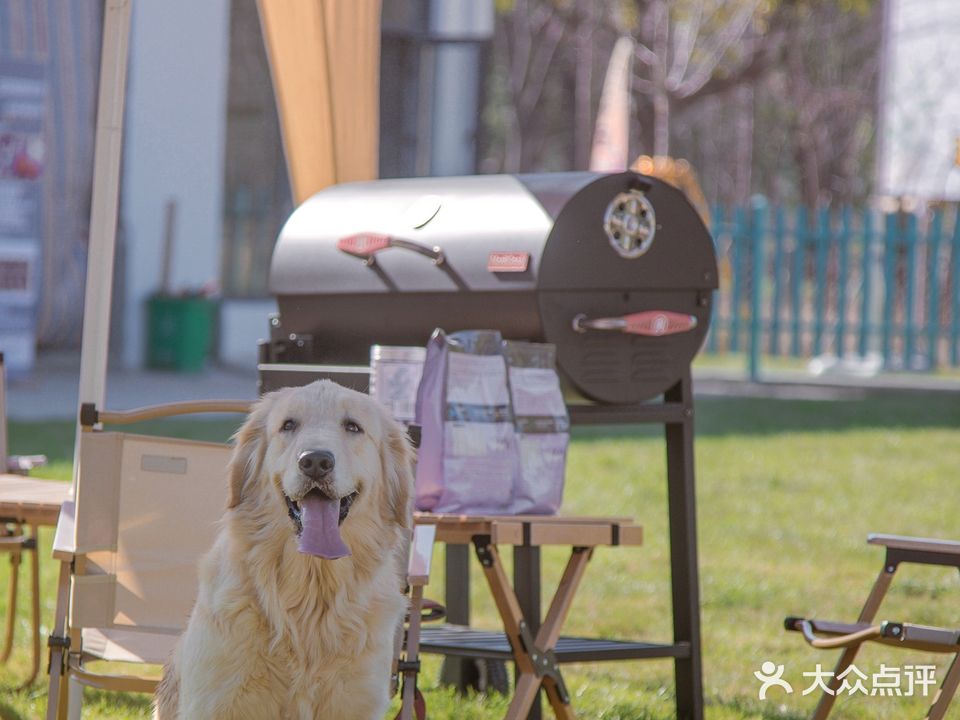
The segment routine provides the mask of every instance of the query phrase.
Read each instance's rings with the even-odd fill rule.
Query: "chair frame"
[[[826,720],[833,707],[840,684],[839,676],[852,665],[863,643],[871,641],[902,648],[955,655],[926,715],[926,720],[942,720],[960,684],[960,630],[929,627],[902,622],[885,621],[877,623],[875,618],[901,563],[942,566],[960,569],[960,542],[882,534],[870,534],[867,543],[886,547],[884,563],[867,597],[856,623],[840,623],[794,617],[787,617],[784,624],[787,630],[800,632],[810,646],[820,649],[843,649],[832,676],[812,716],[813,720]]]
[[[83,653],[80,629],[69,624],[72,579],[75,575],[83,573],[86,557],[75,547],[75,502],[71,500],[63,503],[53,545],[53,557],[61,563],[58,584],[56,610],[53,630],[48,638],[49,656],[49,682],[47,720],[66,720],[69,712],[69,687],[71,679],[79,685],[113,691],[154,693],[160,679],[137,675],[123,675],[92,672],[84,667],[85,660],[92,659]],[[198,413],[247,413],[251,405],[250,401],[190,401],[146,407],[127,411],[99,411],[94,405],[84,404],[80,409],[81,444],[86,433],[98,432],[103,424],[122,425],[149,420]],[[82,483],[82,471],[77,483]]]

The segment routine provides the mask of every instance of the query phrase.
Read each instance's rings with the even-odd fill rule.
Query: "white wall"
[[[122,228],[127,250],[125,278],[123,364],[137,367],[145,361],[145,299],[159,288],[165,204],[172,198],[178,203],[171,285],[174,291],[195,289],[220,277],[222,208],[228,60],[229,0],[140,0],[133,5],[126,112],[122,204]]]
[[[960,199],[960,170],[955,163],[960,139],[960,89],[956,77],[960,61],[960,3],[955,0],[887,0],[883,84],[881,91],[881,127],[878,189],[881,194],[955,200]]]
[[[269,338],[269,315],[277,311],[276,302],[272,299],[264,300],[225,300],[221,305],[219,360],[226,365],[247,370],[255,368],[258,360],[257,341]]]

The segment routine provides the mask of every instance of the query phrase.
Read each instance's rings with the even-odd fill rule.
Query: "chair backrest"
[[[75,516],[75,548],[84,565],[75,570],[70,619],[71,627],[150,633],[176,637],[185,626],[197,594],[197,561],[211,546],[226,503],[226,470],[230,453],[229,445],[113,432],[82,432],[79,481],[77,485]],[[156,658],[142,657],[148,661],[162,660],[170,648],[167,642],[156,648]]]

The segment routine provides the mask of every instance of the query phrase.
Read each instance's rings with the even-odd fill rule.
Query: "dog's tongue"
[[[337,559],[351,554],[349,548],[343,543],[339,530],[340,499],[330,500],[315,492],[310,492],[300,501],[302,530],[299,541],[299,552],[330,559]]]

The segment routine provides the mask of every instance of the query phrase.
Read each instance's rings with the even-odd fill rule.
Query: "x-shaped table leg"
[[[513,698],[505,716],[507,720],[522,720],[526,718],[541,686],[545,689],[549,701],[557,718],[572,719],[575,715],[554,651],[563,625],[592,553],[592,547],[574,547],[544,621],[534,639],[520,608],[519,602],[501,562],[496,546],[492,544],[489,536],[481,535],[473,538],[477,556],[480,562],[505,629],[519,673]]]
[[[36,524],[30,523],[31,536],[22,535],[22,524],[17,522],[9,535],[0,535],[0,548],[5,546],[11,549],[11,558],[12,562],[7,611],[6,633],[3,650],[0,654],[0,665],[8,660],[12,650],[17,600],[19,568],[22,561],[22,552],[29,553],[31,561],[32,619],[32,637],[33,659],[31,673],[25,682],[17,689],[24,689],[30,686],[38,675],[40,666],[40,612],[39,589],[39,563],[37,547],[38,529]]]

